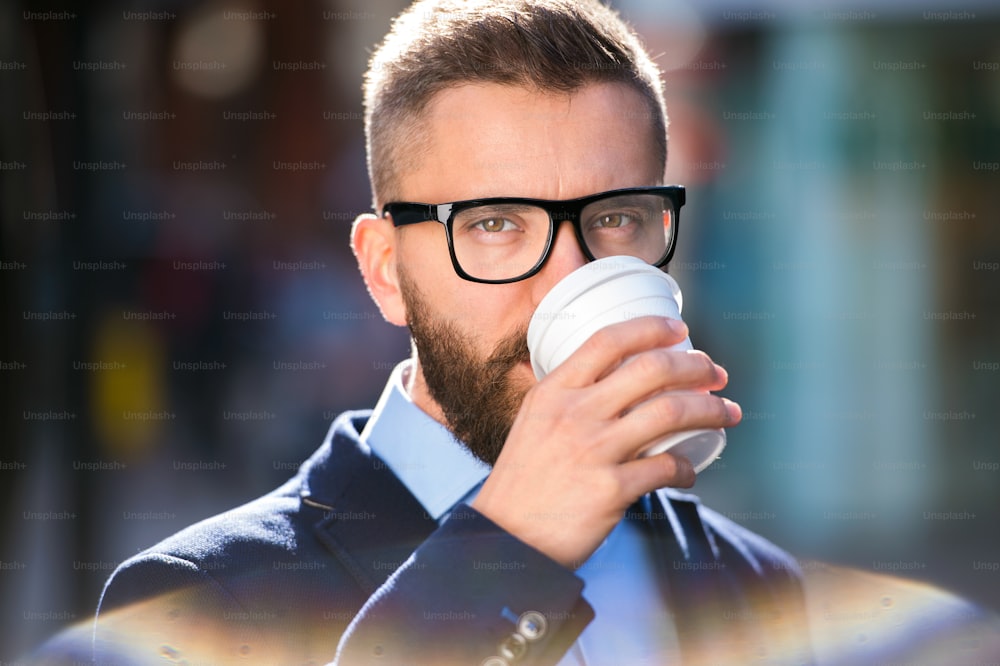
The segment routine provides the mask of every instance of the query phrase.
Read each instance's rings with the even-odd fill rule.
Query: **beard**
[[[491,466],[496,463],[524,397],[530,386],[513,378],[513,370],[520,363],[530,358],[526,340],[526,325],[503,337],[489,356],[483,359],[478,356],[469,340],[451,322],[434,319],[425,300],[413,283],[400,271],[400,288],[407,311],[410,331],[425,382],[431,396],[441,408],[450,431],[473,455]]]

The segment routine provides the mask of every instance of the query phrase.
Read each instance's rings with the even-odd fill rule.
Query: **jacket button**
[[[537,641],[547,632],[547,621],[545,617],[542,613],[535,611],[527,611],[519,617],[517,625],[517,632],[529,641]]]
[[[527,650],[527,641],[520,633],[513,633],[498,646],[498,651],[501,657],[510,662],[516,661],[523,657]]]

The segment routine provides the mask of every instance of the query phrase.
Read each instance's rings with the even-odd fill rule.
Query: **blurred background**
[[[188,524],[254,498],[282,482],[319,445],[332,418],[344,409],[372,407],[392,366],[409,352],[406,332],[384,323],[365,292],[347,245],[350,222],[371,205],[364,160],[360,85],[366,58],[405,3],[396,0],[164,2],[6,5],[0,10],[0,290],[2,297],[0,427],[0,661],[8,662],[66,625],[91,616],[104,581],[119,561]],[[689,186],[672,272],[682,287],[693,341],[730,370],[730,395],[744,406],[744,423],[730,431],[726,455],[700,477],[696,490],[707,503],[800,556],[928,581],[1000,611],[1000,197],[1000,8],[994,2],[869,1],[847,2],[621,1],[614,4],[639,29],[664,70],[671,123],[669,180]]]

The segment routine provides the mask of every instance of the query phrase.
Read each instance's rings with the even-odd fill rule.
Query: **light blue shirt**
[[[656,665],[680,661],[680,653],[671,611],[662,594],[663,581],[658,581],[651,546],[636,523],[627,519],[621,521],[598,549],[576,572],[585,582],[584,596],[594,609],[595,617],[557,666]],[[442,522],[454,506],[463,501],[472,502],[491,467],[477,459],[445,428],[413,403],[405,388],[405,377],[411,361],[404,361],[395,368],[360,437],[395,474],[433,518]]]

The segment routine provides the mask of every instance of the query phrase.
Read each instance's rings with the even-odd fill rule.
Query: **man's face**
[[[439,203],[485,197],[512,196],[551,199],[569,199],[613,189],[661,184],[664,169],[657,160],[651,120],[642,96],[622,84],[592,84],[571,95],[544,93],[519,87],[475,83],[438,92],[428,109],[423,127],[427,147],[416,169],[400,175],[400,201]],[[539,301],[560,278],[587,262],[569,223],[559,227],[552,253],[541,271],[527,280],[506,284],[480,284],[461,279],[451,267],[444,228],[436,222],[397,229],[396,270],[418,359],[410,390],[416,404],[443,422],[481,459],[494,464],[526,391],[535,383],[524,341],[528,322]]]

